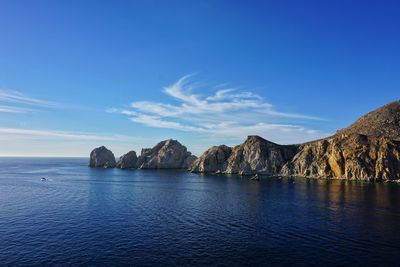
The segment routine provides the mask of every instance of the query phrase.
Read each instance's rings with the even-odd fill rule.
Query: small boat
[[[218,170],[213,174],[217,175],[221,175],[222,173],[222,171],[220,170]]]
[[[44,177],[41,177],[41,181],[48,181],[48,179]]]

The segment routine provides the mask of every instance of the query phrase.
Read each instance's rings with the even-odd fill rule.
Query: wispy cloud
[[[200,92],[211,91],[207,88],[199,87],[198,83],[191,81],[191,76],[184,76],[172,85],[163,88],[163,92],[171,97],[172,103],[165,103],[149,101],[136,101],[131,103],[128,108],[114,108],[106,110],[109,112],[122,114],[128,117],[133,122],[152,127],[165,128],[188,132],[192,132],[215,138],[241,138],[246,135],[253,134],[258,134],[276,142],[289,143],[301,142],[324,136],[321,132],[303,127],[295,123],[288,123],[288,121],[318,121],[322,118],[296,113],[287,113],[276,110],[274,106],[264,100],[261,96],[251,92],[240,90],[230,87],[220,86],[210,94],[196,93],[196,91]]]
[[[132,137],[124,135],[112,134],[100,134],[102,135],[92,133],[84,132],[62,131],[42,129],[37,129],[15,128],[0,128],[0,137],[7,137],[12,136],[14,140],[16,137],[20,137],[28,139],[43,138],[47,140],[50,138],[57,139],[69,140],[86,141],[107,141],[126,142],[137,141],[137,138]]]
[[[0,112],[7,113],[25,113],[35,111],[39,108],[53,108],[59,106],[59,104],[55,102],[49,101],[31,97],[24,94],[18,91],[5,89],[0,89]]]

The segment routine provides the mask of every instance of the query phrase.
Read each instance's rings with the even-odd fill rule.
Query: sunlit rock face
[[[120,158],[116,164],[116,167],[123,169],[130,169],[137,168],[137,156],[135,151],[129,151],[129,152],[120,157]]]
[[[224,172],[230,174],[236,174],[247,175],[254,174],[275,175],[279,173],[283,165],[294,156],[297,151],[297,146],[293,146],[279,145],[264,139],[258,136],[249,136],[244,143],[233,148],[231,154],[228,159],[226,168]]]
[[[297,146],[291,146],[279,145],[266,140],[258,136],[249,136],[243,144],[231,148],[224,145],[220,146],[216,146],[209,149],[191,166],[190,170],[194,172],[220,172],[228,174],[235,174],[246,175],[257,174],[274,175],[278,174],[283,165],[297,153]]]
[[[193,163],[190,167],[190,171],[195,172],[220,172],[225,171],[227,164],[227,160],[232,152],[232,148],[225,145],[218,146],[214,146],[210,148],[206,151],[195,161]]]
[[[339,131],[338,130],[338,134],[361,134],[369,136],[373,136],[377,137],[382,136],[387,138],[391,140],[400,140],[400,101],[394,101],[366,114],[358,119],[353,124],[346,128]]]
[[[394,101],[375,110],[363,116],[347,128],[341,130],[331,137],[325,139],[307,143],[302,145],[299,151],[293,159],[285,165],[281,172],[282,175],[291,175],[319,178],[357,179],[362,180],[395,180],[400,179],[400,101]]]
[[[301,146],[300,151],[293,159],[284,166],[281,172],[282,175],[291,175],[315,178],[331,178],[348,179],[371,180],[393,180],[400,179],[400,142],[392,140],[382,136],[378,137],[355,134],[346,135],[340,134],[326,139],[309,143]]]
[[[176,140],[169,139],[159,143],[152,148],[142,149],[141,154],[138,159],[137,164],[138,168],[145,169],[187,169],[196,159],[196,157],[186,150],[188,149]]]
[[[328,178],[374,180],[400,180],[400,101],[394,101],[365,115],[348,127],[339,131],[331,137],[299,145],[284,146],[273,143],[257,136],[249,136],[244,143],[231,149],[223,146],[213,147],[208,150],[191,166],[190,170],[196,172],[220,172],[232,174],[255,174],[297,176],[316,178]]]
[[[89,166],[92,167],[112,168],[116,166],[116,163],[114,154],[104,146],[103,146],[96,148],[91,152],[90,157]]]

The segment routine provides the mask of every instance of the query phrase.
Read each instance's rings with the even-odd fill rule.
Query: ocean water
[[[395,184],[316,180],[267,178],[257,182],[234,176],[230,177],[192,174],[184,171],[93,169],[87,167],[87,159],[71,158],[58,159],[42,158],[0,158],[0,266],[39,265],[84,266],[275,266],[399,266],[400,259],[400,186]],[[50,181],[40,181],[41,176],[47,177]]]

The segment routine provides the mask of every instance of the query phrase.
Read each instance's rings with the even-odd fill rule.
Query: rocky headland
[[[125,155],[116,163],[112,159],[112,152],[103,147],[93,150],[91,154],[90,167],[120,167],[150,169],[187,169],[196,173],[236,174],[243,175],[296,176],[315,178],[328,178],[382,181],[392,181],[400,179],[400,101],[394,101],[365,115],[348,127],[327,138],[296,145],[280,145],[269,141],[257,136],[248,136],[244,143],[233,147],[223,145],[210,147],[198,158],[192,155],[186,148],[177,141],[172,139],[161,142],[151,149],[142,149],[140,156],[136,158],[136,152],[133,156],[132,151]]]
[[[395,101],[365,115],[348,127],[339,131],[333,136],[299,145],[285,146],[272,143],[260,137],[249,136],[244,143],[231,149],[225,148],[228,153],[222,154],[218,146],[208,150],[194,162],[190,169],[194,172],[220,172],[230,174],[260,174],[278,176],[297,176],[313,178],[334,178],[343,179],[388,181],[400,179],[400,101]]]
[[[279,145],[264,139],[258,136],[249,136],[243,144],[231,148],[224,145],[210,148],[189,167],[192,172],[209,172],[246,175],[258,174],[269,175],[276,175],[285,163],[294,157],[298,147],[294,145]]]

